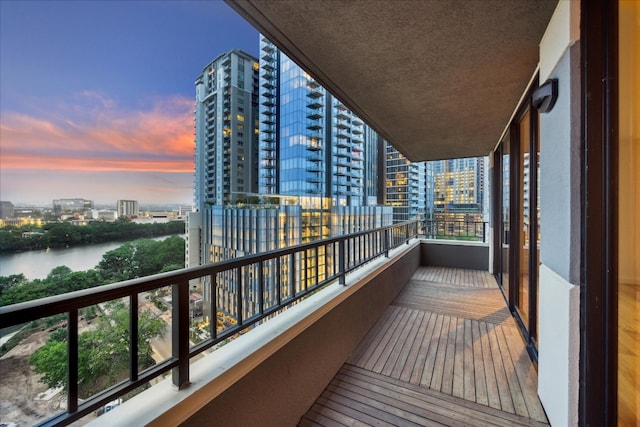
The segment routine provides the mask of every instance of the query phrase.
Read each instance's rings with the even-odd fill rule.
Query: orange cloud
[[[79,94],[75,104],[65,104],[41,117],[5,111],[0,124],[0,161],[3,169],[23,170],[27,169],[44,170],[176,172],[181,173],[193,171],[193,100],[183,97],[157,99],[148,107],[136,110],[119,108],[116,102],[91,92]]]
[[[193,164],[188,162],[182,161],[159,160],[155,161],[151,160],[127,160],[107,159],[85,158],[72,158],[53,156],[47,158],[21,155],[11,155],[5,156],[3,153],[2,160],[2,167],[7,169],[24,170],[79,171],[87,172],[96,171],[109,172],[119,172],[123,171],[138,172],[193,173]],[[12,165],[6,168],[6,164]]]

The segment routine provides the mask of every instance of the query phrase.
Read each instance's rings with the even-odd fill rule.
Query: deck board
[[[549,425],[537,395],[537,373],[529,358],[521,336],[493,277],[487,272],[436,267],[420,267],[401,293],[385,312],[302,420],[299,425],[497,425],[501,426],[526,425],[536,426]]]

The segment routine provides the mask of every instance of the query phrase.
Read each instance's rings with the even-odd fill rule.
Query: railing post
[[[183,389],[189,385],[189,296],[188,281],[184,282],[172,285],[172,357],[178,360],[178,366],[172,369],[172,380],[174,385],[179,389]]]
[[[406,243],[408,246],[410,238],[409,237],[409,224],[405,225],[405,235]]]
[[[139,338],[138,323],[138,293],[130,295],[129,322],[129,336],[130,344],[129,342],[130,353],[129,357],[130,363],[130,380],[135,382],[138,378],[138,342]]]
[[[78,312],[77,308],[73,308],[68,313],[67,332],[68,336],[67,347],[67,410],[70,414],[76,412],[78,408]]]
[[[483,223],[483,240],[481,241],[486,242],[486,230],[487,222],[483,222],[482,225]]]
[[[346,285],[346,276],[345,272],[346,268],[345,249],[345,239],[339,241],[339,284]]]

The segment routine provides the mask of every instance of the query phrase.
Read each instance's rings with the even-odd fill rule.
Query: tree
[[[46,384],[51,388],[60,387],[66,387],[67,369],[67,345],[66,341],[51,340],[30,356],[29,363],[34,367],[34,371],[43,375],[40,381]]]
[[[29,301],[42,298],[53,295],[51,290],[46,281],[36,279],[35,281],[19,283],[5,289],[0,296],[0,306],[10,305],[26,301]]]
[[[159,269],[155,271],[156,273],[164,269],[165,266],[170,265],[179,265],[179,268],[184,268],[185,262],[185,246],[186,244],[184,239],[178,236],[171,236],[159,242],[156,252],[155,258],[155,262]]]
[[[172,221],[165,223],[139,224],[124,220],[114,222],[92,221],[83,226],[72,225],[68,222],[53,222],[40,226],[32,225],[0,227],[0,252],[12,252],[24,250],[65,247],[76,245],[116,241],[125,241],[138,238],[148,238],[173,234],[181,234],[185,232],[185,226],[184,221]],[[22,232],[34,232],[43,233],[24,237]]]
[[[91,394],[97,390],[88,391],[98,380],[107,387],[117,382],[120,375],[128,369],[129,357],[129,310],[122,302],[112,303],[108,308],[109,314],[101,316],[96,328],[82,333],[78,339],[78,379],[85,387],[80,388]],[[47,343],[30,356],[29,362],[37,373],[43,374],[41,381],[51,387],[66,387],[67,339],[66,330],[61,329],[52,333]],[[146,369],[154,364],[150,340],[165,333],[166,323],[149,311],[143,311],[139,316],[138,328],[139,332],[138,348],[139,360],[139,370]]]
[[[134,277],[132,273],[134,270],[134,266],[132,262],[134,253],[134,246],[130,241],[121,246],[104,254],[102,259],[97,266],[97,268],[101,273],[106,282],[116,282],[130,279]]]
[[[25,283],[27,280],[23,273],[20,274],[7,276],[0,276],[0,298],[4,292],[13,286]]]
[[[47,276],[46,280],[52,281],[56,281],[73,272],[70,268],[64,265],[60,266],[58,266],[52,269],[48,275]]]

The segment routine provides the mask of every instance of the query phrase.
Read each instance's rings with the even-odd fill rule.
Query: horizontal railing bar
[[[115,396],[120,396],[140,386],[165,373],[178,364],[177,360],[167,359],[145,370],[140,373],[137,381],[131,382],[126,380],[107,389],[94,396],[89,400],[78,405],[78,411],[71,413],[67,412],[63,412],[36,425],[37,427],[67,425],[81,418],[98,409],[113,400]]]
[[[132,292],[137,293],[147,292],[159,288],[217,273],[259,262],[301,252],[306,249],[347,240],[355,237],[372,233],[374,230],[370,230],[284,248],[224,261],[148,276],[82,290],[6,306],[0,307],[0,328],[12,326],[81,308],[129,296]],[[379,228],[374,231],[396,228],[412,222]]]

